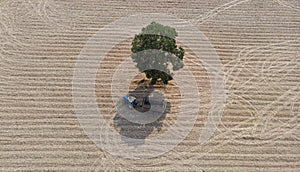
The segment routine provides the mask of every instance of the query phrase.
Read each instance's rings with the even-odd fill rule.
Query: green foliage
[[[169,80],[173,79],[172,74],[170,70],[170,65],[172,65],[172,71],[178,70],[184,66],[182,61],[184,56],[184,49],[181,47],[177,47],[175,37],[176,39],[177,33],[174,28],[167,26],[162,25],[158,23],[153,22],[144,28],[143,28],[141,33],[135,36],[132,42],[132,49],[131,47],[133,61],[137,63],[136,67],[137,66],[141,72],[145,72],[147,78],[151,78],[151,84],[155,84],[160,77],[164,84],[167,84]],[[144,70],[149,69],[151,70]]]

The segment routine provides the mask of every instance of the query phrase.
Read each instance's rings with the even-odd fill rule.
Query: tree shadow
[[[155,128],[158,132],[160,132],[163,124],[163,120],[166,118],[166,114],[170,111],[171,107],[171,103],[169,102],[165,102],[166,106],[160,117],[155,121],[150,123],[144,124],[140,124],[132,122],[123,117],[120,113],[116,113],[113,119],[114,121],[114,126],[120,134],[123,141],[124,141],[130,146],[134,146],[144,144],[144,140],[154,131]],[[155,92],[152,86],[139,86],[133,91],[129,92],[129,95],[133,96],[137,98],[139,102],[143,101],[143,97],[144,98],[148,96],[152,93]],[[151,104],[145,105],[141,106],[138,105],[135,109],[140,112],[147,112],[151,108]],[[134,141],[134,143],[131,142],[133,141],[129,138],[136,139],[141,139],[138,141]]]

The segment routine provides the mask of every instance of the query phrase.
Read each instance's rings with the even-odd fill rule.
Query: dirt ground
[[[92,0],[88,1],[22,0],[1,0],[0,5],[0,130],[0,171],[23,171],[27,170],[38,171],[46,170],[69,171],[235,171],[300,171],[300,87],[300,0],[222,0],[202,1],[196,0],[180,1],[172,0],[112,1]],[[155,158],[134,160],[115,156],[97,146],[87,135],[76,117],[73,103],[72,84],[75,65],[79,55],[88,40],[103,27],[119,18],[139,13],[165,13],[191,22],[206,36],[220,58],[225,75],[226,101],[221,120],[214,134],[206,144],[199,144],[198,139],[212,106],[210,80],[202,62],[189,47],[182,45],[186,50],[184,63],[191,71],[197,83],[200,100],[198,116],[192,130],[183,142],[170,151]],[[122,134],[115,124],[116,111],[111,96],[111,79],[118,65],[126,58],[130,57],[130,40],[124,40],[111,49],[99,67],[95,84],[98,107],[108,124]],[[178,84],[174,82],[164,88],[157,88],[158,91],[163,92],[170,103],[168,112],[158,127],[146,126],[143,137],[151,138],[165,132],[176,122],[181,100]],[[127,122],[123,134],[139,138],[138,128]],[[132,82],[131,89],[137,88],[136,82]],[[110,41],[110,34],[104,40]]]

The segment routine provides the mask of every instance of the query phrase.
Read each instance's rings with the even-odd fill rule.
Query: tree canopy
[[[140,72],[144,72],[147,78],[151,79],[151,84],[155,84],[160,77],[164,84],[168,84],[168,80],[169,81],[173,79],[173,74],[171,71],[179,70],[184,66],[182,61],[185,53],[183,48],[176,45],[176,41],[175,39],[178,35],[175,29],[169,26],[165,26],[155,22],[153,22],[141,30],[141,33],[136,35],[135,36],[132,42],[132,49],[131,47],[133,61],[137,63],[136,65]]]

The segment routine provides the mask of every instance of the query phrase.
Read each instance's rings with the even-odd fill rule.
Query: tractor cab
[[[138,104],[138,102],[136,98],[132,96],[127,95],[123,97],[124,102],[127,103],[130,109],[135,108]]]

